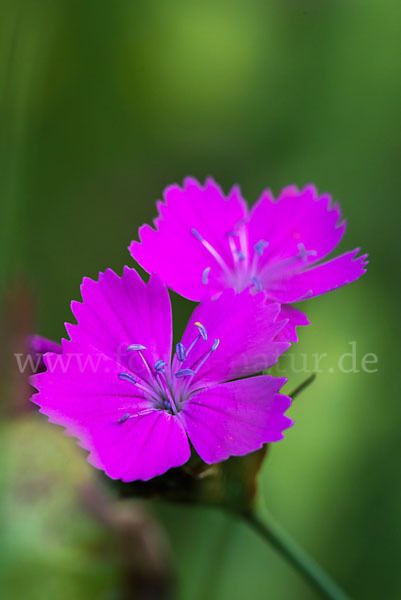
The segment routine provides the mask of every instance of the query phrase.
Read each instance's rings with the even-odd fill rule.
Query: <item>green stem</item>
[[[329,600],[349,600],[349,598],[321,567],[310,557],[283,531],[279,525],[270,520],[269,525],[262,521],[252,510],[243,515],[248,524],[263,538],[269,542],[323,597]]]

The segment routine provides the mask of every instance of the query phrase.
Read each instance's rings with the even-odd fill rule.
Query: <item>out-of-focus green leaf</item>
[[[113,590],[117,573],[117,565],[110,562],[106,549],[110,534],[96,519],[91,518],[82,503],[81,490],[94,483],[93,472],[72,440],[63,436],[59,428],[54,428],[35,418],[25,418],[14,421],[2,422],[0,434],[0,511],[2,524],[0,530],[0,587],[3,597],[8,600],[53,598],[82,600],[99,598],[107,589]]]

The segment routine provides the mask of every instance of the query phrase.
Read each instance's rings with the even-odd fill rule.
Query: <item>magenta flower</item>
[[[339,243],[346,229],[338,205],[331,206],[330,196],[326,194],[319,196],[314,186],[310,184],[300,191],[294,186],[283,189],[276,201],[268,190],[264,192],[250,212],[237,186],[225,197],[220,187],[209,178],[203,188],[195,179],[187,178],[182,189],[177,184],[167,188],[164,195],[165,202],[157,202],[159,215],[154,222],[156,230],[146,224],[139,229],[140,242],[133,241],[129,249],[133,257],[147,272],[157,272],[169,287],[190,300],[199,301],[205,296],[216,297],[224,288],[233,287],[239,292],[250,286],[254,292],[264,290],[270,300],[288,304],[319,295],[356,280],[365,272],[367,254],[357,257],[359,249],[355,249],[327,262],[321,262]],[[296,310],[284,307],[285,315],[295,324],[307,324],[306,317]]]
[[[62,352],[61,345],[47,338],[37,335],[31,335],[27,338],[26,342],[30,356],[32,357],[32,366],[35,373],[37,373],[46,369],[43,359],[44,354],[48,352],[56,353],[58,354]]]
[[[265,443],[280,440],[284,429],[291,425],[291,420],[283,414],[290,405],[290,398],[277,393],[286,380],[266,375],[247,377],[270,367],[290,345],[276,338],[285,325],[285,320],[279,320],[280,306],[267,300],[263,295],[237,294],[232,290],[224,291],[217,301],[207,300],[196,308],[176,349],[172,360],[172,324],[170,299],[166,288],[155,275],[146,285],[134,270],[126,267],[121,278],[110,270],[100,274],[98,282],[85,278],[81,287],[83,303],[73,302],[72,309],[77,321],[77,325],[65,324],[70,340],[62,340],[62,354],[48,353],[43,357],[48,371],[33,376],[32,382],[39,392],[33,399],[50,421],[63,426],[89,451],[90,462],[113,478],[128,481],[139,479],[147,480],[187,461],[190,455],[190,441],[201,458],[208,464],[254,451]]]

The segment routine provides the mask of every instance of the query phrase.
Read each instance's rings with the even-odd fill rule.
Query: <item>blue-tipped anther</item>
[[[261,239],[254,245],[254,249],[256,253],[258,256],[262,256],[263,252],[264,252],[265,248],[267,248],[269,244],[266,240]]]
[[[154,363],[154,367],[156,374],[160,374],[164,373],[165,368],[167,365],[167,364],[164,360],[160,359],[161,360],[158,360]]]
[[[176,348],[176,355],[179,361],[184,362],[186,359],[186,350],[184,345],[180,342],[181,343],[177,343]]]
[[[298,249],[299,257],[304,261],[306,261],[307,257],[307,252],[304,244],[302,243],[298,243]]]
[[[176,372],[175,375],[178,378],[183,378],[185,377],[194,375],[195,373],[196,372],[191,369],[187,368],[188,369],[182,369]]]
[[[244,260],[245,258],[244,252],[240,249],[236,250],[236,252],[237,256],[240,261]]]
[[[207,340],[207,332],[204,326],[199,322],[195,322],[194,324],[199,330],[199,332],[202,337],[206,342]]]
[[[219,345],[220,341],[219,339],[215,339],[215,340],[212,346],[211,351],[212,352],[214,352],[217,348]]]
[[[207,267],[203,270],[201,281],[202,279],[202,284],[206,285],[208,284],[208,280],[209,274],[211,267]]]
[[[136,379],[130,373],[122,372],[118,374],[118,378],[121,380],[129,382],[133,384],[136,384]]]
[[[316,256],[317,253],[316,250],[306,250],[305,245],[301,242],[302,243],[298,243],[298,249],[299,257],[305,262],[307,262],[307,258],[310,256]]]
[[[141,344],[132,344],[127,347],[127,351],[135,351],[146,350],[146,346],[145,346]]]
[[[203,236],[199,233],[197,229],[193,228],[191,228],[191,232],[192,234],[197,240],[202,241],[204,240]]]
[[[257,292],[261,292],[263,288],[263,286],[260,280],[256,277],[251,277],[250,280],[255,286]]]
[[[130,413],[126,413],[118,419],[118,423],[121,424],[122,424],[128,420],[131,416]]]

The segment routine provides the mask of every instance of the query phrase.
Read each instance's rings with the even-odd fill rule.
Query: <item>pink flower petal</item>
[[[112,478],[127,481],[138,479],[150,479],[186,462],[191,454],[186,434],[179,419],[163,411],[155,409],[149,399],[144,397],[140,389],[118,377],[123,368],[121,364],[84,343],[63,341],[63,354],[47,354],[44,359],[48,370],[31,378],[32,384],[40,391],[31,398],[48,417],[50,422],[66,427],[68,433],[79,439],[81,446],[90,452],[89,460],[96,467],[103,470]]]
[[[227,264],[232,266],[233,261],[226,235],[247,215],[246,204],[240,194],[238,188],[234,188],[226,198],[221,189],[212,179],[208,179],[203,188],[194,178],[186,178],[182,189],[177,184],[167,188],[164,194],[165,202],[158,202],[159,217],[155,219],[155,230],[148,225],[144,225],[139,232],[141,242],[133,241],[129,249],[133,257],[146,271],[158,273],[166,284],[177,292],[192,300],[199,301],[207,293],[219,291],[221,286],[214,281],[212,275],[208,286],[202,285],[202,276],[206,268],[211,267],[212,272],[220,273],[221,268],[213,255],[208,251],[197,237],[199,233],[215,250]]]
[[[113,357],[118,356],[121,362],[142,377],[147,377],[147,372],[141,359],[136,353],[126,349],[132,344],[141,344],[147,348],[142,353],[152,366],[157,359],[170,363],[172,340],[172,323],[170,297],[166,288],[157,276],[151,276],[148,285],[144,283],[135,270],[125,267],[123,276],[119,277],[111,269],[99,274],[99,281],[84,278],[81,288],[83,303],[72,302],[71,307],[79,325],[65,324],[71,339],[88,343],[107,355]]]
[[[189,437],[197,452],[206,463],[213,463],[226,459],[230,456],[243,455],[256,450],[265,443],[277,441],[283,438],[282,431],[291,426],[292,422],[284,413],[290,405],[290,398],[277,393],[286,380],[265,375],[223,384],[201,391],[185,404],[181,415]]]
[[[48,352],[61,353],[61,345],[54,341],[44,337],[37,335],[32,335],[28,336],[27,343],[29,349],[31,353],[36,354],[40,354],[42,355]]]
[[[183,346],[188,349],[198,333],[197,322],[203,324],[208,336],[207,341],[199,339],[187,357],[183,367],[195,369],[204,354],[210,350],[216,338],[220,341],[218,347],[208,358],[193,378],[194,383],[201,385],[218,383],[254,374],[266,369],[274,364],[278,358],[291,344],[276,340],[277,335],[287,322],[281,319],[280,306],[267,300],[264,294],[250,294],[247,290],[237,295],[233,289],[227,289],[216,301],[206,300],[197,307],[191,317],[182,339]],[[177,360],[175,357],[173,365],[173,370]]]
[[[331,197],[326,194],[319,196],[316,189],[313,185],[309,185],[300,191],[294,186],[284,188],[276,201],[268,190],[264,192],[252,210],[248,225],[249,243],[251,248],[261,239],[268,241],[268,245],[261,258],[261,265],[267,264],[271,265],[288,257],[296,256],[299,252],[300,243],[307,251],[312,251],[308,258],[308,262],[315,262],[326,256],[337,246],[345,232],[345,222],[340,222],[341,214],[338,205],[331,207]]]
[[[177,417],[162,411],[154,411],[146,415],[130,419],[122,425],[112,425],[109,421],[99,422],[95,428],[91,429],[90,435],[92,448],[89,460],[96,467],[104,470],[109,477],[125,481],[146,480],[161,475],[171,468],[179,466],[187,462],[190,456],[190,447],[183,425]],[[121,433],[121,427],[126,427],[125,431]]]
[[[306,315],[302,312],[290,305],[282,305],[280,313],[280,319],[288,319],[286,324],[276,337],[276,341],[293,342],[298,342],[298,337],[296,327],[301,326],[306,326],[310,324],[308,319]]]
[[[273,300],[284,303],[289,303],[296,302],[303,299],[320,295],[352,282],[356,280],[366,272],[367,258],[367,254],[357,257],[360,248],[358,248],[329,261],[313,267],[287,278],[279,279],[272,283],[269,291],[269,295]]]

